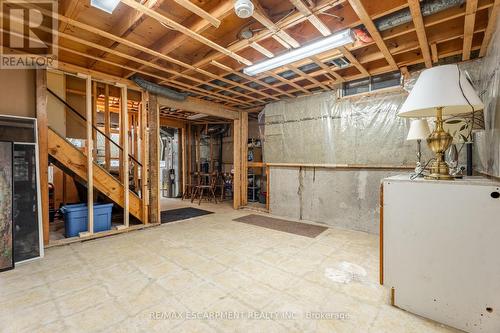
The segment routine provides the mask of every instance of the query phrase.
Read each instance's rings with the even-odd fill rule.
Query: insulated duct
[[[375,25],[379,31],[384,31],[392,28],[412,21],[412,17],[409,9],[406,8],[388,15],[374,21]],[[463,5],[465,2],[465,0],[426,0],[420,4],[422,16],[428,16],[442,11],[450,8]]]
[[[188,93],[181,93],[165,87],[152,82],[148,81],[136,76],[135,76],[130,79],[134,82],[139,86],[147,91],[167,98],[173,100],[180,101],[184,101],[188,97]]]

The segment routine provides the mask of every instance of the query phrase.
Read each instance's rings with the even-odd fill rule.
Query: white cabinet
[[[411,312],[468,332],[500,333],[500,197],[500,184],[484,178],[474,177],[461,180],[447,181],[435,181],[420,179],[411,181],[407,175],[383,179],[381,238],[383,245],[381,253],[381,264],[383,285],[394,290],[394,305]]]

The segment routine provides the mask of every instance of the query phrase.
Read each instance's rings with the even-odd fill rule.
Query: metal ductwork
[[[130,79],[134,82],[139,86],[147,91],[164,97],[173,100],[180,101],[184,101],[188,97],[188,93],[181,93],[165,87],[152,82],[148,81],[136,76],[135,76]]]
[[[229,125],[225,124],[221,125],[209,125],[207,131],[206,130],[206,135],[211,136],[216,136],[225,134],[228,130],[229,129]]]
[[[379,31],[384,31],[403,24],[408,23],[412,21],[412,17],[409,9],[406,8],[375,20],[375,25]],[[450,8],[463,5],[465,2],[465,0],[426,0],[420,4],[422,16],[428,16],[442,11]]]

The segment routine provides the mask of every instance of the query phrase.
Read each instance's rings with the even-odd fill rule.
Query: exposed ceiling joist
[[[484,56],[486,55],[487,48],[495,30],[495,26],[499,12],[500,12],[500,0],[495,0],[494,3],[493,7],[490,9],[490,13],[487,27],[485,31],[484,36],[480,50],[479,56],[483,57]]]
[[[361,0],[348,0],[351,6],[358,16],[385,57],[387,61],[392,68],[396,70],[399,69],[393,57],[382,38],[379,32],[373,22],[370,16],[361,2]]]
[[[432,67],[431,57],[423,20],[421,12],[420,4],[420,0],[408,0],[409,7],[413,20],[414,25],[417,35],[418,40],[420,47],[424,60],[425,66],[428,68]]]
[[[471,51],[473,35],[474,31],[474,27],[478,2],[478,0],[467,0],[466,5],[465,23],[464,28],[463,51],[462,60],[465,61],[470,59],[470,55]]]
[[[217,51],[238,61],[244,64],[249,65],[253,64],[250,61],[227,49],[203,36],[195,32],[173,20],[143,5],[132,0],[119,0],[123,3],[130,7],[147,15],[161,23],[165,24],[170,27],[212,48]]]
[[[191,1],[187,0],[174,0],[175,2],[193,13],[199,16],[207,21],[212,25],[217,28],[220,26],[221,22],[218,18],[212,15],[201,8],[192,3]]]
[[[305,16],[314,27],[324,36],[328,36],[331,34],[331,30],[310,10],[310,8],[305,5],[302,1],[303,0],[290,0],[291,3],[298,9],[301,14]]]

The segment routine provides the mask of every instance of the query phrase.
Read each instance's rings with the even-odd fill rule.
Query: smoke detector
[[[236,0],[234,7],[236,15],[241,18],[247,18],[251,17],[254,11],[254,6],[251,0]]]

